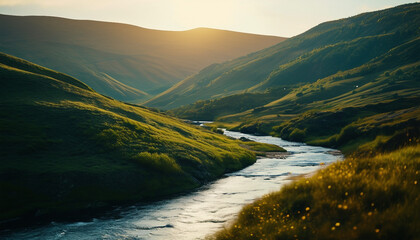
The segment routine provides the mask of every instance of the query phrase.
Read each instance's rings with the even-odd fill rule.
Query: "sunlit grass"
[[[287,151],[283,148],[279,146],[272,144],[268,144],[251,141],[244,141],[246,142],[241,142],[241,145],[250,150],[258,152],[285,152]]]
[[[344,161],[333,164],[322,170],[312,177],[299,180],[284,187],[280,191],[264,196],[259,200],[243,208],[238,217],[232,225],[216,234],[213,239],[415,239],[419,237],[420,209],[420,144],[368,158],[348,158]]]

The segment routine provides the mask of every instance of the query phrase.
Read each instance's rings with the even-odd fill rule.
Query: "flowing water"
[[[275,144],[285,148],[290,154],[283,159],[265,158],[258,159],[256,163],[240,171],[228,174],[223,178],[202,187],[193,192],[170,199],[143,205],[134,206],[118,210],[118,217],[101,218],[86,222],[66,223],[51,223],[45,226],[15,232],[5,236],[5,239],[37,239],[41,240],[56,239],[148,239],[202,239],[206,236],[217,231],[234,219],[243,206],[268,193],[279,190],[281,186],[289,182],[291,176],[310,173],[320,168],[322,163],[327,164],[341,159],[341,155],[332,149],[310,146],[305,144],[285,141],[279,138],[268,136],[256,136],[235,132],[225,131],[226,135],[236,138],[244,137],[259,142]]]

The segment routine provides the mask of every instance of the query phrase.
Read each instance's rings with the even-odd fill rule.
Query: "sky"
[[[75,19],[84,19],[126,23],[152,29],[167,30],[187,30],[199,27],[204,27],[259,34],[291,37],[301,33],[323,22],[353,16],[364,12],[378,10],[416,1],[392,0],[0,0],[0,14],[19,15],[35,15],[56,16]]]

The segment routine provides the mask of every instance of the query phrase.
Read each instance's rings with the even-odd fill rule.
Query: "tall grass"
[[[305,178],[287,185],[278,192],[272,193],[243,208],[238,217],[232,225],[216,234],[212,239],[344,239],[419,239],[420,233],[420,174],[420,145],[406,147],[389,153],[366,158],[349,158],[331,165],[309,178]]]

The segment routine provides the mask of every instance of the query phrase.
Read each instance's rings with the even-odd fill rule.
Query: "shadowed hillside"
[[[187,31],[160,31],[142,28],[125,24],[92,21],[74,20],[52,17],[31,16],[27,17],[0,15],[0,51],[11,54],[76,77],[87,84],[100,93],[122,100],[132,101],[146,99],[165,90],[187,76],[212,63],[226,61],[273,45],[283,40],[283,38],[240,33],[228,31],[201,28]]]

